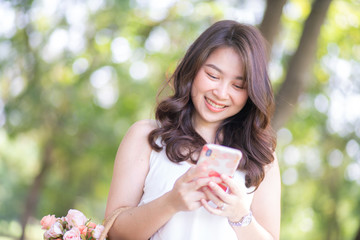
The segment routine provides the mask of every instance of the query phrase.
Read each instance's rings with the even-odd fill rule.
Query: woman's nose
[[[228,95],[228,88],[227,84],[223,83],[220,83],[214,88],[213,92],[216,97],[221,100],[222,99],[227,99]]]

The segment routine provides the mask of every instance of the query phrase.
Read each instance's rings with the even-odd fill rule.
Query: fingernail
[[[209,182],[209,186],[211,187],[215,187],[215,183],[213,182]]]

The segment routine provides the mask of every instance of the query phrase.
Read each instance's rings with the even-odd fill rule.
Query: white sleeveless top
[[[220,239],[233,240],[237,239],[235,232],[228,222],[227,218],[211,214],[204,208],[202,207],[194,211],[184,211],[176,213],[173,217],[152,236],[150,240],[218,240]],[[166,155],[165,148],[160,152],[152,151],[150,157],[150,168],[146,178],[143,191],[145,191],[140,201],[139,206],[147,203],[163,195],[171,190],[176,180],[188,170],[191,166],[188,162],[175,163],[170,161]],[[245,186],[245,173],[238,171],[235,172],[234,179],[241,182]],[[253,195],[254,186],[246,190],[251,194],[246,194],[246,200],[249,209],[252,201]]]

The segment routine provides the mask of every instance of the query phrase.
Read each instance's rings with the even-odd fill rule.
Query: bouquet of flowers
[[[60,240],[95,240],[99,239],[101,234],[104,229],[104,225],[98,225],[92,222],[91,223],[91,219],[87,219],[83,213],[79,211],[74,209],[70,209],[65,217],[58,218],[53,215],[48,215],[43,217],[40,223],[43,229],[47,231],[44,234],[44,239],[47,240],[53,239]]]

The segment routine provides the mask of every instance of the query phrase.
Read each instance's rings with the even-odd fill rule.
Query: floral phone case
[[[236,149],[215,144],[208,144],[204,145],[199,157],[197,164],[201,164],[207,166],[209,170],[209,177],[215,176],[216,177],[220,177],[221,174],[225,174],[231,177],[233,176],[237,168],[242,157],[242,152]],[[226,191],[227,187],[223,184],[218,185]]]

